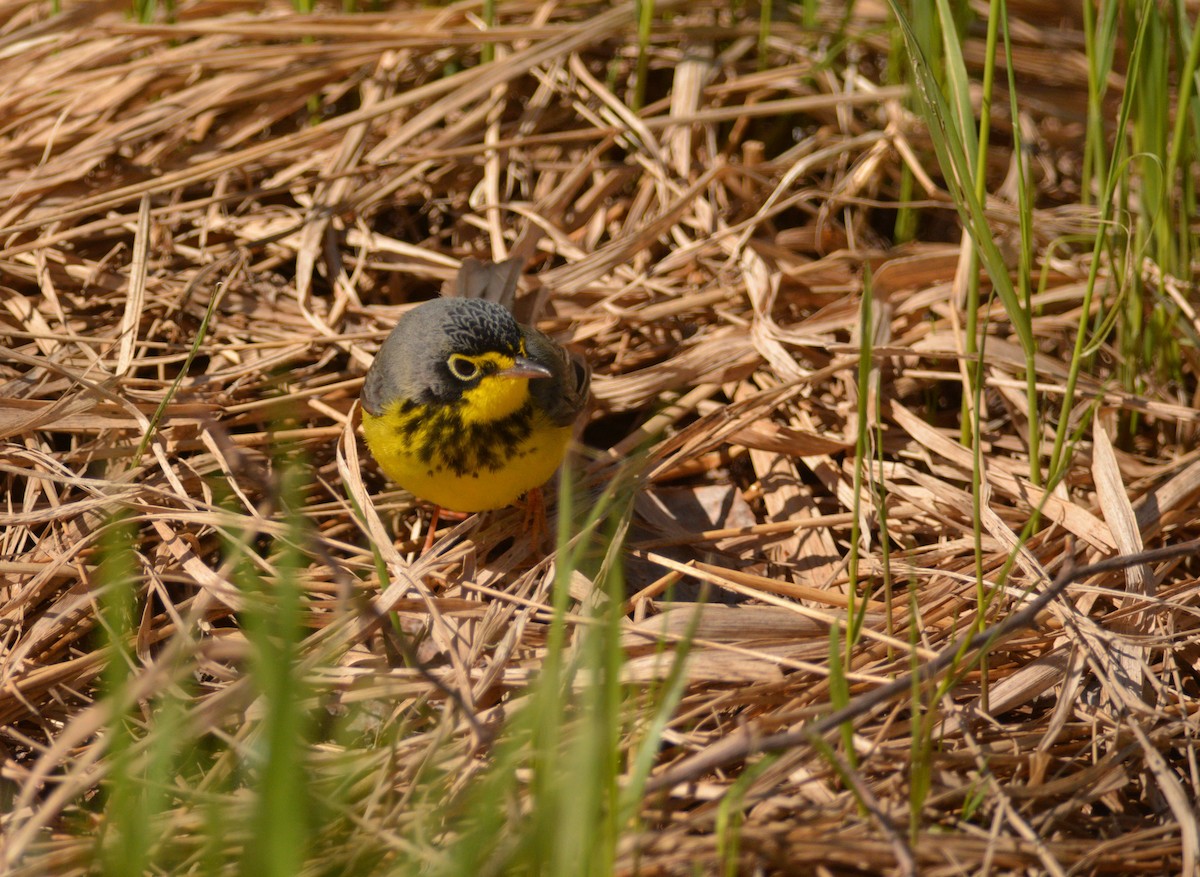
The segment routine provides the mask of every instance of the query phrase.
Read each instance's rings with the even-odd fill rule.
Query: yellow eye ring
[[[473,380],[479,376],[480,372],[480,366],[474,361],[464,356],[457,354],[452,354],[447,361],[447,366],[450,372],[453,376],[461,381],[467,382]]]

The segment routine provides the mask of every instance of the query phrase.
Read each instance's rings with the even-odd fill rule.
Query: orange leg
[[[433,505],[426,536],[421,552],[423,554],[430,550],[435,540],[438,524],[443,519],[462,521],[469,517],[469,513],[463,513],[441,508],[437,505]]]
[[[434,505],[431,514],[424,543],[420,554],[424,554],[430,550],[434,541],[441,512],[440,506]]]
[[[531,545],[536,546],[542,546],[550,537],[544,496],[540,487],[531,489],[526,495],[524,502],[525,508],[523,524],[523,530],[530,535]]]

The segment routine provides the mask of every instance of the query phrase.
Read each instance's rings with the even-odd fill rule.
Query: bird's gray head
[[[514,358],[521,353],[522,334],[519,326],[507,309],[496,303],[477,299],[439,298],[421,304],[404,315],[381,347],[366,377],[362,394],[364,409],[378,415],[391,401],[401,397],[423,404],[453,401],[482,377],[466,375],[456,364],[455,353],[470,358],[494,351]]]

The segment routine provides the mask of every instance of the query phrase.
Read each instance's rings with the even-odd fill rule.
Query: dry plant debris
[[[630,109],[638,56],[633,4],[505,2],[495,29],[483,29],[477,7],[391,4],[372,14],[295,14],[283,4],[180,2],[175,23],[134,24],[117,5],[10,2],[0,9],[0,334],[0,480],[4,484],[0,561],[0,719],[6,872],[84,874],[94,842],[72,830],[106,776],[106,702],[96,698],[110,656],[101,629],[98,551],[117,509],[135,522],[138,599],[129,694],[147,723],[154,694],[187,690],[186,726],[244,748],[260,718],[244,674],[249,647],[238,616],[254,596],[237,587],[222,546],[287,539],[283,460],[300,459],[299,513],[307,523],[298,671],[329,704],[372,704],[380,723],[408,723],[402,746],[359,754],[357,791],[399,856],[421,763],[433,753],[468,785],[541,661],[556,561],[521,542],[519,509],[467,520],[414,560],[422,514],[384,481],[357,443],[354,403],[373,352],[407,305],[435,294],[464,256],[529,258],[522,303],[542,327],[589,356],[597,376],[579,469],[586,491],[617,475],[636,477],[635,521],[622,552],[629,571],[625,673],[631,685],[662,682],[679,639],[694,634],[684,697],[666,730],[654,776],[711,754],[711,769],[646,796],[640,824],[622,843],[617,874],[716,873],[721,800],[750,762],[716,757],[733,741],[783,732],[832,709],[828,630],[867,603],[846,683],[852,697],[886,684],[970,631],[977,620],[976,545],[971,502],[972,452],[957,435],[963,381],[958,228],[905,88],[886,84],[886,6],[858,3],[845,56],[791,18],[774,23],[761,70],[756,22],[718,3],[661,4],[649,46],[645,107]],[[1179,557],[1077,582],[938,699],[894,698],[855,723],[853,762],[797,746],[746,780],[738,867],[748,873],[1195,873],[1197,563]],[[1101,361],[1085,380],[1083,409],[1099,402],[1063,483],[1047,494],[1030,483],[1022,357],[999,305],[986,313],[981,569],[986,588],[1016,551],[1012,574],[990,605],[989,623],[1016,611],[1062,568],[1200,536],[1194,385],[1124,395]],[[1040,391],[1057,406],[1091,252],[1050,245],[1063,234],[1096,232],[1076,190],[1084,85],[1078,11],[1069,3],[1011,3],[1020,79],[1038,149],[1037,259],[1047,272],[1035,319]],[[868,480],[854,479],[862,332],[873,336]],[[923,200],[919,243],[890,242],[901,172],[908,165]],[[926,794],[914,833],[908,833],[913,722],[931,721]],[[420,645],[415,668],[398,658],[384,619],[393,611]],[[202,832],[204,814],[183,805],[161,818],[164,837]],[[663,602],[670,584],[711,589],[693,631],[694,604]],[[999,194],[988,203],[999,235],[1015,229],[1016,206]],[[575,575],[573,625],[595,595],[592,581]],[[866,330],[858,322],[868,267],[875,315]],[[998,188],[1011,159],[1002,139],[990,159]],[[337,770],[333,743],[314,754],[316,773]],[[1020,530],[1039,507],[1042,524],[1018,549]],[[268,584],[280,573],[262,553],[258,572]],[[820,28],[839,22],[838,4],[827,4]],[[1132,411],[1142,415],[1135,436],[1120,433]],[[857,582],[848,562],[858,532]]]

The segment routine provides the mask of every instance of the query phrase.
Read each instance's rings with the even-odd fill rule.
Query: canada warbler
[[[472,512],[503,507],[548,481],[561,463],[576,419],[587,401],[589,368],[537,329],[520,325],[501,301],[512,298],[521,267],[516,259],[497,264],[466,259],[457,279],[459,294],[477,297],[445,297],[424,302],[401,317],[369,368],[362,393],[364,433],[369,449],[386,475],[414,495],[451,511]]]

